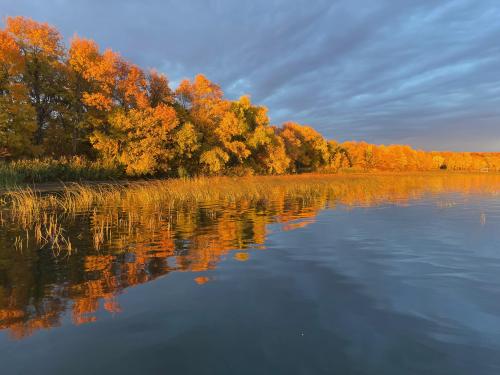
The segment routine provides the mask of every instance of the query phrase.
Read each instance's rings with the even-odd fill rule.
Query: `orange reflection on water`
[[[498,194],[500,190],[500,175],[423,175],[419,176],[386,176],[338,178],[326,183],[319,177],[309,182],[305,179],[289,180],[296,184],[300,180],[304,185],[303,194],[292,194],[282,180],[278,189],[271,186],[265,197],[240,197],[236,200],[191,202],[161,213],[161,208],[113,206],[62,219],[66,233],[75,234],[72,239],[77,251],[69,255],[54,256],[49,250],[39,250],[34,241],[27,242],[29,246],[20,251],[14,249],[11,244],[25,229],[12,222],[4,227],[0,240],[0,329],[8,329],[12,338],[21,339],[38,330],[60,326],[66,313],[70,313],[72,321],[76,325],[95,322],[100,311],[116,314],[122,311],[116,297],[128,287],[145,283],[173,272],[193,272],[195,284],[202,285],[211,280],[211,276],[202,273],[212,270],[232,252],[234,260],[243,262],[251,260],[250,250],[265,249],[269,223],[280,223],[283,231],[300,229],[313,224],[319,211],[340,207],[369,207],[386,203],[406,205],[429,194],[455,193],[466,194]]]

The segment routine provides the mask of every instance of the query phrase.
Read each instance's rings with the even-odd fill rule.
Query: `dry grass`
[[[327,193],[345,197],[355,194],[362,200],[372,201],[372,197],[379,196],[384,199],[391,195],[412,190],[440,191],[454,189],[458,191],[472,189],[498,191],[500,175],[423,173],[419,174],[326,175],[316,174],[263,177],[225,177],[143,181],[124,184],[103,184],[95,186],[76,184],[67,185],[61,191],[43,194],[32,188],[15,189],[7,193],[1,198],[10,211],[27,223],[36,222],[42,213],[51,210],[69,213],[90,212],[93,208],[120,207],[131,208],[135,207],[148,208],[152,210],[172,208],[184,203],[195,202],[235,202],[242,199],[270,199],[277,194],[285,194],[289,196],[300,196],[305,198]]]
[[[46,213],[48,212],[42,214],[41,218],[37,219],[30,228],[26,226],[26,222],[23,218],[24,235],[19,235],[14,238],[14,248],[19,251],[29,248],[32,240],[39,249],[49,248],[55,256],[59,256],[63,251],[65,255],[69,255],[74,251],[73,246],[69,238],[64,233],[65,231],[59,221],[58,216],[53,213]],[[32,232],[33,236],[30,236],[30,232]]]
[[[111,239],[113,230],[118,228],[129,235],[140,229],[152,232],[169,225],[175,218],[175,212],[181,207],[193,210],[201,204],[205,206],[216,205],[225,207],[254,204],[258,202],[285,202],[287,198],[305,201],[319,200],[326,205],[336,204],[370,206],[386,202],[394,202],[401,204],[426,194],[454,191],[464,193],[473,191],[497,194],[500,190],[500,175],[439,173],[401,174],[385,174],[333,175],[313,174],[284,176],[226,177],[144,181],[125,184],[105,184],[94,186],[71,184],[56,192],[42,193],[32,188],[12,190],[2,197],[4,210],[1,219],[5,220],[4,216],[20,225],[26,232],[27,240],[16,239],[15,248],[22,248],[24,242],[28,243],[28,230],[34,230],[34,239],[41,248],[50,247],[56,253],[72,251],[72,244],[59,223],[75,215],[86,215],[90,218],[94,247],[98,251],[106,240]]]

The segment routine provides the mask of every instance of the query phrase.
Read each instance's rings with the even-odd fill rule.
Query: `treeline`
[[[500,171],[500,153],[489,153],[485,152],[481,153],[467,152],[430,152],[412,149],[411,147],[404,145],[375,145],[364,142],[345,142],[340,146],[348,153],[350,164],[348,165],[344,162],[337,167],[345,167],[349,166],[356,169],[365,170],[385,170],[389,171],[393,170],[400,171],[436,170],[473,171]]]
[[[75,157],[121,169],[129,176],[153,175],[181,176],[227,174],[280,174],[304,171],[331,170],[352,166],[367,169],[416,169],[455,168],[460,162],[451,162],[450,155],[422,153],[405,146],[383,146],[327,141],[313,128],[290,122],[279,127],[271,125],[265,107],[252,104],[248,95],[236,100],[226,100],[220,87],[202,75],[181,82],[177,89],[171,90],[166,76],[154,70],[146,71],[129,62],[112,50],[101,51],[94,41],[74,36],[67,48],[59,32],[52,26],[22,17],[9,17],[0,31],[0,158],[11,160],[34,158],[48,158],[70,160]],[[470,158],[482,161],[469,163],[467,169],[498,168],[498,154],[488,158],[481,154],[469,154]]]

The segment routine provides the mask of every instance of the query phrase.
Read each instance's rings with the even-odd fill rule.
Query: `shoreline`
[[[451,171],[443,170],[413,171],[356,171],[345,170],[335,173],[322,173],[316,172],[278,175],[259,175],[237,176],[202,176],[182,178],[159,178],[159,177],[135,179],[81,180],[55,181],[28,183],[4,187],[0,187],[0,196],[13,192],[23,190],[31,190],[35,192],[42,193],[60,192],[73,186],[82,187],[89,187],[112,186],[123,187],[153,183],[168,183],[184,181],[184,182],[211,179],[215,180],[220,179],[226,179],[230,180],[241,179],[295,179],[320,178],[328,179],[338,177],[356,177],[379,176],[399,176],[446,175],[467,175],[490,176],[500,175],[500,171],[483,172],[481,171],[459,171],[455,170]]]

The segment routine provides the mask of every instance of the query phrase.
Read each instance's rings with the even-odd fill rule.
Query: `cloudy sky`
[[[354,139],[377,143],[403,143],[426,149],[500,151],[500,0],[488,0],[256,0],[242,1],[230,0],[0,0],[1,16],[21,15],[48,22],[58,27],[68,40],[74,34],[95,39],[102,48],[112,48],[142,67],[153,67],[167,74],[174,86],[180,79],[202,73],[221,85],[229,98],[236,98],[245,93],[250,94],[254,102],[268,106],[273,124],[291,120],[311,125],[328,137],[343,141]]]

